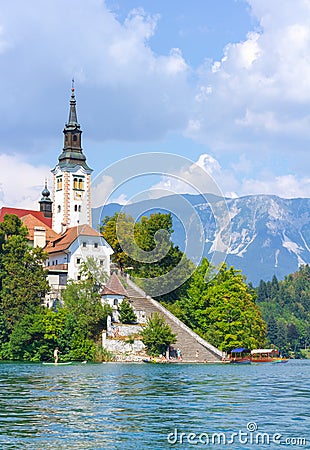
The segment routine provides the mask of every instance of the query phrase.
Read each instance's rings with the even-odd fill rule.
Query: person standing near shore
[[[178,360],[180,360],[181,362],[182,358],[182,353],[180,349],[178,347],[177,350],[177,356]]]
[[[61,353],[58,347],[56,347],[54,351],[54,354],[55,364],[57,364],[59,359],[59,354]]]

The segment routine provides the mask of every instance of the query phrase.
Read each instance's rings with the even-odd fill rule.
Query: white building
[[[113,272],[108,282],[104,287],[101,293],[102,305],[107,304],[111,307],[112,311],[112,319],[115,323],[119,321],[119,307],[125,298],[130,298],[127,292],[120,281],[115,272]]]
[[[113,251],[101,234],[86,224],[87,225],[80,225],[70,228],[65,232],[49,242],[45,248],[49,255],[47,262],[48,278],[51,290],[47,300],[50,307],[56,300],[61,298],[61,290],[65,288],[68,279],[76,280],[80,280],[80,272],[82,263],[89,257],[93,257],[107,274],[110,274],[110,257]]]

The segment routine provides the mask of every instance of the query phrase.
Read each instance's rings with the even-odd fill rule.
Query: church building
[[[58,158],[58,162],[52,171],[53,177],[53,187],[52,198],[46,182],[42,193],[42,197],[39,203],[39,211],[4,207],[0,209],[0,222],[6,214],[16,214],[28,228],[28,240],[31,245],[42,247],[49,254],[46,265],[50,290],[47,300],[48,307],[61,298],[61,292],[65,287],[68,279],[76,280],[80,279],[80,270],[82,262],[88,257],[94,258],[101,267],[110,275],[110,258],[113,250],[98,231],[92,228],[91,177],[92,170],[86,162],[86,157],[83,152],[81,139],[82,131],[77,119],[76,102],[74,86],[72,86],[68,122],[63,130],[64,138],[64,143],[62,151]]]

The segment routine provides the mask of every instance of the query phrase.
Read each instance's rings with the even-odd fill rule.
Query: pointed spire
[[[74,83],[74,79],[72,79],[69,120],[63,131],[64,135],[64,146],[62,152],[58,158],[59,162],[59,167],[63,169],[68,168],[73,168],[79,165],[83,167],[89,174],[93,171],[88,166],[86,162],[86,158],[83,153],[81,139],[82,131],[79,124],[77,119],[76,104]]]
[[[70,104],[69,119],[67,125],[66,123],[66,127],[71,126],[79,126],[77,118],[76,105],[75,93],[74,82],[74,77],[72,80],[71,95]]]

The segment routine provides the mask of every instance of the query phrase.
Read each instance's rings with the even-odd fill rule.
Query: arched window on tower
[[[81,205],[79,205],[78,208],[78,212],[81,212]]]
[[[73,189],[76,190],[84,190],[84,176],[75,175],[73,179]]]
[[[56,190],[59,191],[57,190],[62,190],[62,176],[57,176],[56,179]]]
[[[77,135],[73,135],[73,141],[76,142],[77,140]]]
[[[78,210],[78,205],[74,205],[74,211],[77,212]]]
[[[58,205],[57,210],[58,213],[62,212],[61,211],[61,205]]]

